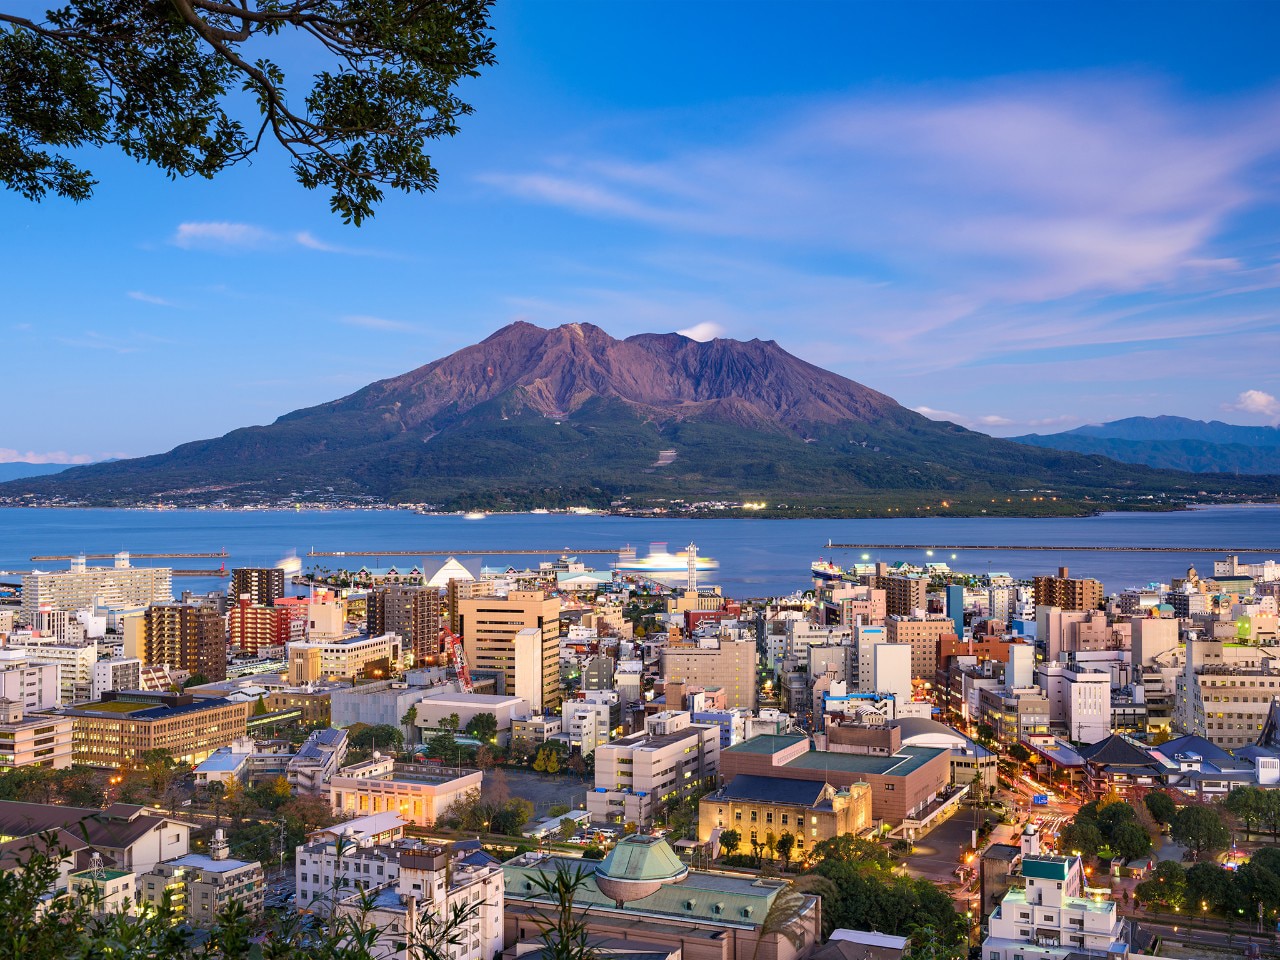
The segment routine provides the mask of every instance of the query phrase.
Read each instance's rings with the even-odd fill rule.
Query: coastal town
[[[263,949],[278,938],[366,937],[374,957],[410,959],[428,944],[449,960],[495,960],[547,949],[548,930],[577,930],[599,958],[838,960],[976,956],[996,960],[1273,954],[1280,901],[1280,636],[1280,563],[1223,555],[1208,569],[1164,570],[1151,558],[1152,581],[1108,593],[1084,571],[1052,566],[1029,580],[937,562],[815,560],[788,597],[729,597],[713,582],[717,564],[692,545],[612,556],[399,558],[386,566],[334,554],[321,566],[231,567],[219,590],[175,593],[175,569],[120,552],[104,560],[79,555],[21,576],[0,605],[0,819],[5,872],[39,880],[45,910],[78,907],[121,924],[167,923],[197,944],[237,923]]]

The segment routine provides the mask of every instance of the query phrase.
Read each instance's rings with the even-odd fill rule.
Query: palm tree
[[[418,713],[416,705],[411,705],[402,717],[400,722],[406,729],[406,740],[409,747],[413,746],[416,740],[415,726]]]
[[[810,893],[829,897],[835,893],[834,885],[826,878],[810,875],[786,882],[774,898],[756,933],[756,941],[751,960],[757,960],[763,940],[780,935],[798,950],[806,946],[805,932],[800,923],[810,899]],[[817,936],[821,937],[821,931],[817,931]]]

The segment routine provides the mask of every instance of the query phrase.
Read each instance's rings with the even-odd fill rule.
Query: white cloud
[[[129,291],[126,295],[130,298],[140,302],[157,306],[168,307],[176,307],[176,304],[164,298],[146,293],[141,291]]]
[[[272,232],[251,224],[227,222],[186,222],[179,224],[171,241],[175,245],[185,249],[198,249],[232,251],[257,250],[277,244],[280,239]]]
[[[1271,394],[1255,389],[1250,389],[1239,394],[1236,401],[1225,408],[1229,410],[1276,419],[1280,419],[1280,399]]]
[[[701,322],[691,327],[677,331],[680,334],[696,341],[709,341],[725,335],[726,329],[720,324],[712,322]]]
[[[401,332],[413,331],[417,329],[414,325],[406,322],[367,315],[350,315],[339,318],[339,322],[348,325],[376,331]]]
[[[64,451],[57,451],[40,453],[32,451],[21,452],[15,449],[7,448],[0,448],[0,463],[68,464],[69,465],[90,463],[101,458],[83,454],[71,454]]]
[[[1066,415],[1026,419],[1016,419],[997,414],[969,415],[953,411],[933,408],[926,406],[915,406],[912,410],[934,420],[947,421],[978,431],[1000,435],[1011,435],[1024,432],[1029,428],[1062,427],[1079,422],[1079,418],[1071,415]]]

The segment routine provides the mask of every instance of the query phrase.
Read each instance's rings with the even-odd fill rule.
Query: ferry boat
[[[690,552],[692,552],[696,572],[705,572],[717,569],[719,565],[717,561],[709,557],[698,555],[694,545],[690,543],[690,548],[673,554],[668,551],[666,542],[651,543],[648,555],[642,558],[638,557],[634,549],[629,547],[620,552],[616,568],[623,572],[634,572],[649,575],[674,574],[687,574],[689,567]]]
[[[471,520],[481,520],[487,518],[487,513],[480,511],[472,511],[464,514],[464,519]]]
[[[842,578],[844,573],[843,568],[829,561],[820,559],[811,563],[811,571],[814,578],[828,580],[838,580]]]
[[[300,573],[302,569],[302,560],[295,554],[291,554],[277,561],[276,568],[284,571],[285,575],[291,577]]]

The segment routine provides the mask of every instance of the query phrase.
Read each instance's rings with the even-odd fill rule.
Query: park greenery
[[[90,197],[97,180],[84,165],[87,148],[114,146],[134,160],[157,167],[170,177],[213,177],[231,167],[260,157],[284,159],[302,187],[328,190],[331,211],[357,226],[373,213],[386,188],[417,194],[435,189],[439,174],[425,148],[430,141],[453,136],[472,107],[456,95],[457,85],[496,62],[489,20],[491,0],[439,0],[429,3],[394,0],[246,0],[240,4],[209,0],[71,0],[42,14],[32,4],[5,4],[13,10],[0,10],[0,183],[33,201],[52,195],[79,201]],[[313,65],[308,83],[280,65],[289,62]]]
[[[1140,904],[1166,912],[1186,914],[1190,916],[1215,915],[1233,921],[1255,922],[1261,920],[1270,928],[1280,913],[1280,848],[1266,847],[1254,853],[1248,861],[1232,871],[1213,861],[1202,860],[1187,867],[1177,861],[1167,860],[1159,862],[1151,876],[1137,885],[1134,897]]]
[[[1147,855],[1153,849],[1150,828],[1142,820],[1138,809],[1117,797],[1110,796],[1083,805],[1071,823],[1063,829],[1059,838],[1060,850],[1081,855],[1087,862],[1095,858],[1133,860]]]

